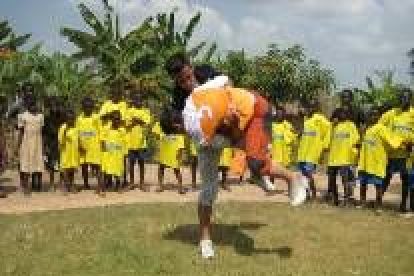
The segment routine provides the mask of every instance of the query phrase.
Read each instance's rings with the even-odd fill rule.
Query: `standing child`
[[[198,162],[197,149],[196,144],[190,139],[192,138],[188,138],[190,141],[189,145],[190,149],[189,150],[190,154],[189,155],[190,161],[190,165],[192,184],[192,189],[195,190],[197,189],[197,170]]]
[[[227,182],[227,178],[229,169],[230,168],[233,156],[233,149],[228,147],[222,150],[219,162],[219,170],[221,173],[221,185],[222,189],[223,189],[230,192],[231,190]]]
[[[412,108],[412,91],[408,88],[404,88],[398,91],[398,105],[384,114],[379,121],[388,128],[393,134],[398,136],[406,142],[408,143],[412,142],[412,138],[414,135],[414,108]],[[388,154],[389,159],[387,164],[386,176],[384,180],[384,193],[390,184],[393,174],[398,173],[401,180],[401,196],[400,211],[403,216],[407,211],[407,200],[410,199],[410,211],[414,211],[414,192],[411,191],[410,186],[411,186],[406,165],[410,153],[405,149],[390,150]]]
[[[50,187],[53,189],[56,189],[55,180],[55,173],[59,171],[59,155],[58,136],[58,132],[60,127],[64,122],[64,109],[62,101],[57,97],[51,96],[45,98],[45,109],[46,113],[45,118],[45,124],[43,128],[43,139],[45,152],[44,153],[46,158],[45,163],[46,170],[49,172]],[[62,179],[61,176],[60,183]]]
[[[396,149],[401,148],[403,140],[399,137],[395,135],[385,126],[381,123],[377,123],[379,118],[379,110],[376,108],[372,108],[369,113],[368,118],[368,129],[367,129],[362,142],[358,166],[360,183],[360,197],[361,205],[365,205],[366,201],[367,184],[373,184],[376,188],[376,208],[380,208],[382,205],[382,201],[384,186],[384,179],[386,175],[387,159],[387,146]]]
[[[102,153],[101,168],[103,175],[104,184],[102,186],[103,189],[98,192],[104,196],[105,188],[111,186],[112,181],[115,181],[115,191],[121,191],[121,179],[125,172],[125,164],[124,160],[127,153],[126,131],[123,125],[120,111],[113,111],[110,116],[111,122],[105,128],[104,126],[100,136],[102,148]]]
[[[159,164],[158,177],[159,187],[157,192],[164,192],[164,187],[163,183],[165,170],[167,168],[172,168],[177,179],[179,187],[179,194],[185,194],[185,190],[183,189],[182,178],[181,170],[180,169],[182,157],[183,152],[185,148],[185,136],[181,134],[172,134],[168,135],[163,135],[160,141],[159,150]]]
[[[318,102],[315,100],[310,100],[305,105],[305,113],[304,124],[302,133],[299,144],[298,153],[298,163],[301,173],[308,179],[311,192],[312,199],[316,199],[316,189],[314,175],[316,171],[316,168],[320,161],[323,151],[328,149],[331,136],[331,125],[324,115],[318,112]]]
[[[272,151],[271,153],[272,157],[272,161],[278,163],[286,168],[288,168],[292,165],[293,161],[293,146],[297,140],[297,137],[293,126],[290,122],[286,120],[286,114],[285,109],[281,106],[277,106],[275,110],[274,118],[274,122],[272,124]],[[274,182],[274,179],[271,180]]]
[[[338,173],[340,174],[344,188],[345,204],[349,204],[351,199],[354,180],[354,177],[352,171],[352,167],[356,164],[358,151],[357,148],[360,138],[358,130],[354,122],[351,121],[351,112],[345,108],[339,108],[336,112],[336,119],[338,120],[337,124],[333,127],[332,137],[328,159],[328,189],[332,194],[334,203],[337,207],[339,203],[338,189],[336,181]]]
[[[6,102],[6,97],[2,95],[0,97],[0,175],[2,174],[6,167],[7,160],[6,143],[6,129],[5,124]],[[0,198],[4,198],[7,197],[7,194],[5,190],[4,190],[2,186],[0,186]]]
[[[26,111],[18,115],[18,124],[19,134],[18,143],[20,151],[19,152],[19,159],[20,163],[19,166],[21,186],[25,195],[30,195],[32,188],[39,191],[41,190],[41,184],[42,172],[44,171],[43,152],[42,128],[44,124],[44,117],[38,108],[35,96],[31,94],[25,97],[25,101]],[[32,176],[32,182],[30,185],[30,176]]]
[[[142,98],[140,94],[136,93],[131,95],[131,107],[127,109],[127,134],[129,154],[128,153],[129,161],[129,166],[130,182],[131,188],[135,188],[135,174],[134,167],[138,162],[140,176],[139,181],[139,188],[143,191],[148,191],[144,184],[145,168],[145,163],[148,153],[147,136],[146,138],[147,129],[151,122],[151,115],[150,110],[142,106]]]
[[[74,179],[76,170],[79,166],[79,133],[75,123],[76,123],[76,118],[75,114],[72,109],[66,112],[66,121],[59,129],[58,137],[60,153],[60,168],[63,175],[63,185],[62,190],[65,195],[70,192],[74,192]]]
[[[101,152],[100,138],[99,137],[102,126],[101,120],[98,114],[94,112],[95,108],[95,101],[90,97],[86,96],[82,101],[82,113],[77,117],[76,126],[79,132],[79,136],[80,144],[79,143],[80,160],[84,185],[85,189],[90,189],[89,180],[89,167],[95,175],[96,174],[98,182],[98,191],[100,190],[101,180],[100,176]]]

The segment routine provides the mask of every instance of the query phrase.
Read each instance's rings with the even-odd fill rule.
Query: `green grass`
[[[195,204],[160,204],[117,206],[101,208],[38,213],[18,216],[0,215],[0,275],[78,275],[236,275],[405,275],[413,275],[414,239],[414,221],[401,219],[392,213],[385,213],[379,216],[369,211],[337,209],[320,205],[307,205],[299,209],[293,209],[284,204],[262,203],[228,203],[217,206],[215,213],[216,224],[214,228],[217,257],[212,260],[202,260],[198,254],[196,243],[197,232]]]

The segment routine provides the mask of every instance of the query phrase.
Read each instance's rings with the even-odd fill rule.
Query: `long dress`
[[[44,124],[44,118],[43,114],[32,114],[27,111],[18,115],[18,127],[23,130],[23,134],[22,143],[20,147],[20,154],[19,158],[20,162],[20,171],[25,173],[29,173],[44,172],[43,150],[42,133],[42,128]]]

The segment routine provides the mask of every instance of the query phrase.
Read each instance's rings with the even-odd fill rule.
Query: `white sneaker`
[[[213,245],[211,240],[201,240],[200,243],[200,247],[202,258],[209,259],[213,258],[214,256],[214,252]]]
[[[271,181],[269,177],[268,176],[264,176],[263,179],[264,183],[264,187],[267,192],[275,191],[276,189],[274,185]]]
[[[308,185],[307,181],[308,182],[306,178],[302,176],[299,176],[297,180],[293,183],[292,184],[291,193],[290,197],[292,206],[298,206],[303,204],[306,200],[306,196],[307,196],[306,192],[306,188]]]

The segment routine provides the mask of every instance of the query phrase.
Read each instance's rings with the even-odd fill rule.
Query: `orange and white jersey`
[[[255,96],[250,92],[243,89],[228,87],[223,88],[207,89],[194,91],[187,99],[185,107],[183,111],[184,126],[189,135],[198,143],[203,144],[208,144],[214,136],[217,129],[229,116],[235,115],[239,117],[239,129],[244,130],[252,117],[254,112],[254,102]]]

